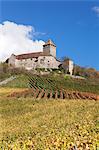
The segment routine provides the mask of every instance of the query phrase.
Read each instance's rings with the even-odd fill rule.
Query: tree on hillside
[[[86,76],[85,73],[85,68],[83,67],[77,66],[79,65],[74,65],[74,75],[81,76]]]
[[[74,67],[74,74],[80,76],[91,78],[99,78],[99,72],[97,71],[93,68],[87,68],[76,65]]]

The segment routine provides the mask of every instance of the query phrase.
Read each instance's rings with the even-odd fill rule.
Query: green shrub
[[[67,75],[66,76],[65,74],[64,79],[67,80],[71,79],[71,77]]]

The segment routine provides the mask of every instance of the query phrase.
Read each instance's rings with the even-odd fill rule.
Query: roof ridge
[[[32,53],[27,53],[15,55],[16,56],[26,55],[30,54],[28,55],[32,54],[35,54],[42,53],[44,52],[30,52]]]
[[[16,55],[16,59],[20,60],[24,59],[28,59],[37,58],[40,56],[50,56],[50,54],[46,55],[48,54],[44,54],[44,52],[36,52],[32,53],[28,53],[19,55]]]

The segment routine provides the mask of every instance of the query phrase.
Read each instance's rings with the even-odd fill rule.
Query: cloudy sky
[[[43,50],[43,47],[44,41],[40,40],[38,41],[39,40],[34,40],[35,36],[36,38],[36,33],[37,35],[38,37],[38,34],[32,26],[29,26],[17,24],[13,22],[7,21],[6,21],[1,24],[0,25],[0,58],[1,60],[5,60],[8,57],[13,53],[17,55],[18,54],[33,52],[38,52]]]
[[[65,1],[67,0],[61,1],[43,1],[41,0],[36,2],[32,0],[28,1],[28,0],[23,1],[23,0],[20,1],[0,0],[0,5],[1,9],[0,14],[0,61],[6,59],[11,53],[18,54],[37,51],[42,51],[42,46],[47,39],[51,38],[57,46],[57,57],[60,58],[64,56],[67,56],[74,60],[76,64],[86,67],[94,67],[99,70],[99,2],[94,0],[84,1]]]

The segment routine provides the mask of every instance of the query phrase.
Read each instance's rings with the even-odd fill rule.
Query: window
[[[38,62],[38,59],[37,59],[33,62]]]
[[[44,59],[41,59],[40,62],[42,64],[44,64]]]

